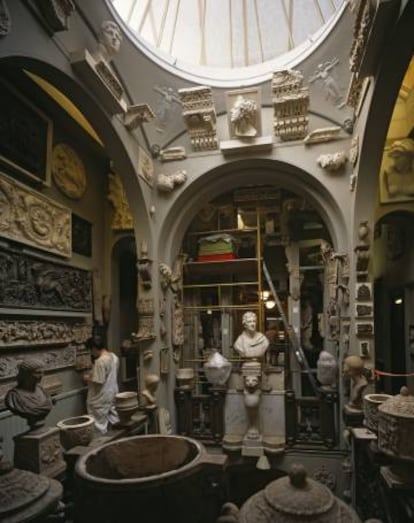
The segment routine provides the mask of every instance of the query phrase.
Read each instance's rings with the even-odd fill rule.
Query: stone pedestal
[[[63,456],[62,448],[60,442],[59,428],[42,428],[35,431],[20,434],[14,437],[15,446],[14,451],[14,465],[19,469],[26,470],[53,478],[57,478],[63,475],[66,469],[66,465]]]

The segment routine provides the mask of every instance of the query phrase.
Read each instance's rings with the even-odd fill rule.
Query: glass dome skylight
[[[110,4],[128,29],[129,34],[135,39],[138,46],[154,60],[176,74],[200,82],[203,78],[209,85],[244,83],[255,83],[271,71],[285,67],[292,67],[301,60],[322,40],[343,11],[346,0],[111,0]]]

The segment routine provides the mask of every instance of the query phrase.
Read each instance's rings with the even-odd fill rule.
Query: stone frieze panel
[[[86,312],[90,312],[92,308],[92,286],[91,273],[88,271],[47,261],[37,257],[5,249],[0,252],[0,307],[26,308]]]
[[[71,257],[71,210],[63,206],[13,180],[1,175],[0,180],[0,236],[15,241],[27,244],[46,251],[65,257]]]
[[[18,373],[18,365],[22,360],[35,358],[42,361],[44,371],[52,371],[52,370],[75,366],[76,358],[76,349],[74,345],[69,345],[62,348],[55,348],[47,350],[31,351],[20,352],[18,353],[14,352],[13,355],[8,354],[4,355],[0,355],[0,380],[15,378]]]
[[[84,344],[92,334],[92,328],[91,324],[61,320],[56,321],[47,319],[43,320],[20,320],[0,319],[0,350],[13,347],[22,346],[29,347],[34,346],[67,344],[71,343],[78,344]]]

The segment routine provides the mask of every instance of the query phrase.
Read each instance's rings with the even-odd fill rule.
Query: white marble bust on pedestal
[[[263,333],[256,331],[257,321],[257,315],[253,312],[249,311],[244,313],[242,321],[244,329],[242,333],[237,338],[233,346],[236,351],[244,358],[259,358],[263,356],[268,348],[269,344],[268,338]]]

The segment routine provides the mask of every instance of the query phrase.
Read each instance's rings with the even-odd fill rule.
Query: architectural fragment
[[[154,168],[153,161],[150,155],[140,146],[138,149],[138,164],[137,169],[139,176],[147,182],[151,186],[153,185],[154,175]]]
[[[109,173],[108,177],[109,181],[109,190],[108,199],[111,203],[113,207],[112,230],[129,230],[133,228],[133,221],[126,195],[120,176],[117,174]]]
[[[306,136],[308,129],[309,92],[307,87],[303,87],[303,76],[301,72],[297,70],[284,70],[273,73],[272,86],[274,117],[274,134],[285,141],[292,140],[301,139]]]
[[[335,153],[323,154],[318,157],[317,162],[322,168],[330,172],[336,172],[343,168],[347,161],[347,154],[343,151],[339,151]]]
[[[139,104],[136,104],[128,107],[126,112],[123,117],[124,124],[126,128],[130,131],[132,131],[144,123],[147,123],[151,121],[155,118],[155,114],[151,107],[148,104],[143,103]]]
[[[181,185],[185,183],[187,179],[187,174],[185,170],[179,170],[174,173],[167,175],[160,173],[157,178],[157,187],[159,191],[168,193],[173,191],[176,187]]]
[[[0,236],[15,241],[27,244],[52,253],[67,257],[71,256],[71,210],[11,179],[1,176],[0,181],[0,198],[2,210],[0,217]]]
[[[341,127],[337,126],[333,126],[329,127],[326,127],[315,130],[306,135],[303,142],[307,145],[326,142],[334,140],[338,138],[341,131]]]
[[[178,90],[183,109],[183,116],[190,138],[192,146],[195,151],[212,150],[217,148],[216,119],[216,113],[211,88],[206,86],[199,86],[192,88],[186,88]]]
[[[170,147],[165,149],[161,149],[159,153],[159,158],[162,162],[178,160],[182,160],[186,158],[186,151],[184,147],[182,146],[177,146],[175,147]]]

